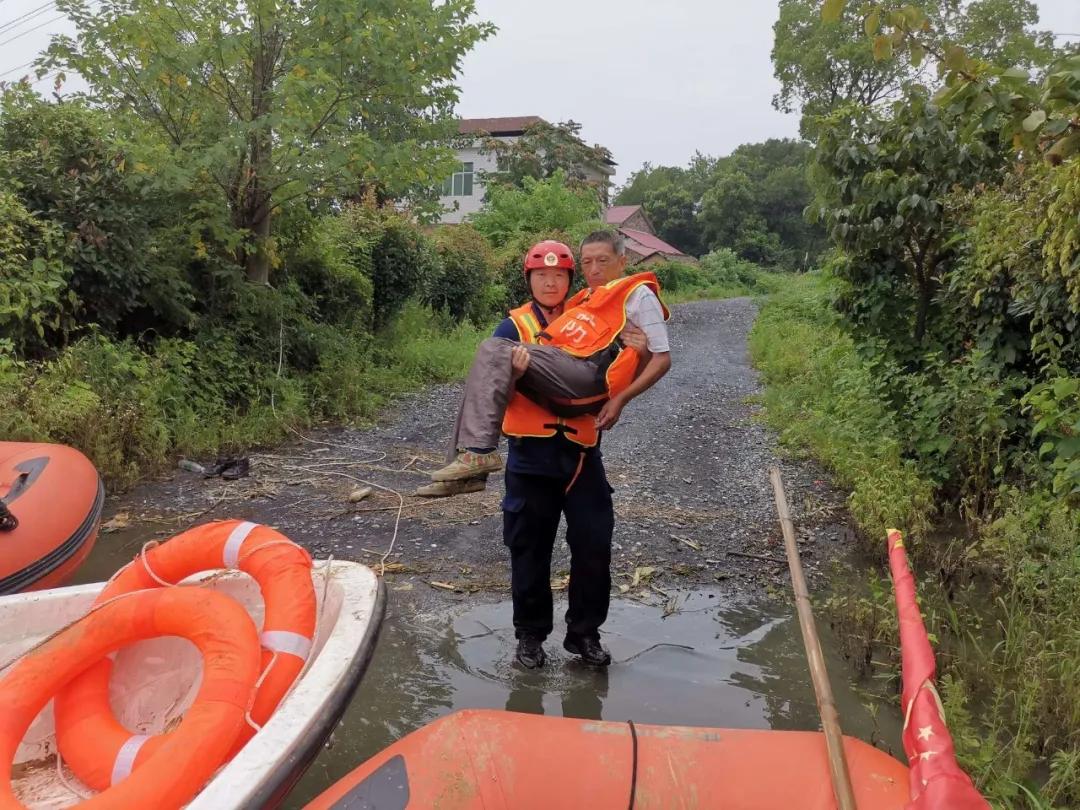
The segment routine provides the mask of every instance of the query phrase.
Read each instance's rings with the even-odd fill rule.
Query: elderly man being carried
[[[535,335],[535,342],[518,342],[497,336],[481,343],[469,373],[454,433],[455,459],[431,476],[436,483],[474,479],[503,468],[497,446],[515,389],[557,419],[536,419],[534,435],[550,436],[553,432],[602,431],[615,426],[626,404],[656,383],[671,368],[670,349],[666,326],[667,312],[659,299],[659,284],[651,272],[624,276],[626,264],[620,237],[604,230],[589,235],[581,244],[581,267],[588,287],[566,302],[565,311]],[[574,269],[574,256],[565,244],[548,241],[534,246],[525,258],[525,272],[539,268]],[[648,351],[645,362],[635,349],[621,345],[620,335],[628,323],[644,333]]]

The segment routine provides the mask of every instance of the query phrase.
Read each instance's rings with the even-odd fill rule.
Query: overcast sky
[[[779,114],[770,104],[777,87],[771,68],[772,26],[777,16],[777,6],[764,0],[671,0],[664,3],[636,3],[632,0],[477,0],[480,18],[494,22],[501,30],[474,50],[464,61],[460,113],[466,117],[539,115],[553,122],[571,119],[582,123],[585,140],[610,148],[618,164],[617,182],[645,163],[683,165],[695,151],[724,156],[741,143],[797,134],[797,116]],[[0,0],[0,80],[17,78],[54,33],[71,29],[47,0]],[[1080,34],[1080,0],[1039,0],[1041,27],[1060,33]],[[50,82],[45,80],[37,89],[48,93]]]
[[[770,104],[778,88],[771,66],[772,28],[778,16],[777,4],[759,0],[670,0],[664,3],[640,3],[624,0],[476,0],[481,18],[494,22],[501,30],[465,59],[460,111],[465,118],[536,114],[552,122],[572,119],[582,124],[585,140],[611,148],[618,165],[617,183],[646,161],[659,165],[684,165],[696,150],[720,157],[742,143],[798,134],[798,116],[780,114]],[[1080,35],[1080,0],[1040,0],[1041,28]]]

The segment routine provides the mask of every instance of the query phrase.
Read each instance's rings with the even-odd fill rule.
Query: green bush
[[[673,293],[706,286],[706,279],[705,275],[698,266],[690,263],[671,261],[651,263],[642,268],[656,275],[662,290]]]
[[[373,321],[373,250],[377,240],[375,235],[368,232],[371,224],[351,208],[341,214],[322,217],[286,263],[286,274],[295,280],[303,294],[312,301],[322,321],[362,330],[371,328]]]
[[[524,234],[541,238],[559,238],[554,234],[565,234],[579,237],[569,243],[573,246],[589,231],[581,232],[582,223],[588,223],[590,229],[604,226],[599,222],[600,212],[599,199],[591,189],[570,186],[564,173],[560,171],[542,181],[526,176],[521,187],[497,185],[488,188],[484,210],[470,217],[471,224],[496,247],[501,248],[519,242]]]
[[[31,215],[17,198],[7,192],[0,192],[0,329],[10,343],[10,349],[20,354],[41,352],[47,345],[47,338],[63,339],[71,329],[78,300],[67,290],[72,268],[63,261],[64,247],[60,228]]]
[[[149,326],[160,332],[187,327],[194,298],[179,259],[188,254],[172,230],[182,197],[177,190],[162,190],[163,183],[141,167],[118,145],[119,139],[105,114],[76,102],[50,104],[25,88],[15,88],[0,95],[0,181],[12,191],[28,209],[55,226],[63,236],[72,292],[78,300],[81,320],[130,335]]]
[[[707,283],[713,285],[740,285],[751,287],[757,282],[761,271],[759,266],[753,262],[741,258],[732,249],[722,248],[711,252],[701,258],[699,265]]]
[[[783,275],[764,271],[752,263],[740,258],[733,252],[725,248],[709,254],[701,259],[697,265],[684,262],[659,262],[633,268],[654,272],[660,282],[665,302],[671,304],[695,300],[714,299],[763,294],[782,284]]]
[[[299,371],[295,362],[278,365],[277,328],[274,342],[256,353],[248,343],[253,337],[224,328],[206,328],[192,340],[170,338],[143,347],[132,339],[116,340],[94,331],[43,363],[22,363],[0,349],[0,435],[11,440],[53,441],[78,447],[90,457],[110,487],[122,489],[163,468],[177,455],[211,456],[219,452],[267,445],[285,436],[289,426],[301,426],[324,417],[346,422],[374,418],[390,398],[429,382],[444,381],[465,374],[476,346],[491,328],[460,324],[415,302],[407,304],[380,334],[350,333],[332,325],[307,322],[307,334],[284,345],[308,345],[313,353],[311,368]]]
[[[1039,444],[1038,457],[1042,460],[1050,460],[1054,492],[1075,504],[1080,494],[1080,377],[1059,377],[1036,386],[1026,394],[1023,401],[1026,408],[1030,410],[1034,419],[1032,438]]]
[[[915,463],[903,455],[905,443],[902,426],[891,409],[888,384],[861,359],[852,340],[842,332],[829,307],[831,292],[827,280],[816,274],[786,277],[786,286],[767,300],[750,334],[750,350],[767,386],[763,399],[767,420],[777,429],[784,444],[811,454],[833,471],[839,484],[851,490],[848,506],[866,533],[868,552],[879,553],[886,528],[900,526],[919,533],[927,531],[934,511],[931,484]]]
[[[1029,415],[1016,406],[1028,381],[977,350],[950,362],[929,354],[916,372],[897,363],[876,342],[852,340],[832,306],[837,281],[822,274],[792,277],[766,302],[751,334],[751,351],[767,385],[763,398],[766,417],[787,445],[820,459],[850,493],[849,505],[866,538],[865,551],[881,558],[886,527],[906,529],[915,569],[928,574],[919,586],[920,603],[938,653],[941,692],[960,761],[991,800],[1005,807],[1024,807],[1024,790],[1039,794],[1044,807],[1074,807],[1080,799],[1080,634],[1075,605],[1080,596],[1080,557],[1076,553],[1080,512],[1049,490],[1054,477],[1060,494],[1069,495],[1078,411],[1075,378],[1063,377],[1039,385],[1024,399]],[[827,606],[843,649],[862,662],[873,660],[876,674],[896,656],[896,621],[887,576],[871,571],[865,588],[845,569]],[[1019,442],[1032,427],[1053,469],[1039,471]],[[969,525],[943,524],[941,512],[956,498],[963,506]]]
[[[493,251],[486,239],[472,226],[463,224],[443,227],[436,230],[433,238],[437,255],[439,260],[427,278],[422,299],[430,307],[447,313],[456,320],[470,318],[478,323],[490,320],[497,313],[492,308],[492,302],[486,291],[495,282]]]
[[[392,214],[383,214],[382,230],[373,248],[372,274],[374,323],[377,328],[385,325],[398,313],[410,298],[421,293],[431,277],[437,275],[438,257],[430,241],[403,217]]]

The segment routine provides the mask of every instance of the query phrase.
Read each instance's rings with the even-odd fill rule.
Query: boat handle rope
[[[636,786],[638,770],[638,739],[635,726],[633,720],[627,720],[632,741],[632,763],[631,786],[629,802],[629,810],[634,810],[636,797]]]
[[[6,502],[0,498],[0,532],[9,532],[15,530],[19,525],[19,520],[10,510]]]

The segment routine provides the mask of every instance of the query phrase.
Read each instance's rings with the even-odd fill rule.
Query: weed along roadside
[[[916,570],[924,572],[919,588],[925,622],[937,641],[943,703],[961,762],[991,799],[1013,808],[1035,800],[1034,806],[1074,807],[1080,788],[1080,677],[1080,626],[1074,608],[1078,578],[1075,549],[1080,523],[1066,501],[1053,493],[1049,477],[1010,475],[990,492],[970,494],[993,498],[993,509],[957,516],[948,484],[940,478],[935,438],[957,444],[980,442],[980,437],[948,431],[978,430],[989,414],[963,410],[982,392],[961,374],[945,392],[954,410],[938,411],[936,428],[928,436],[929,415],[919,409],[938,408],[928,378],[908,377],[848,331],[832,306],[839,283],[826,272],[790,278],[764,305],[750,337],[751,352],[764,381],[763,413],[792,454],[819,459],[849,496],[846,502],[861,531],[864,565],[836,572],[825,612],[852,667],[875,678],[896,678],[896,621],[890,605],[891,590],[877,541],[889,523],[911,527],[914,542],[909,543]],[[1020,431],[1011,440],[1024,442]]]

